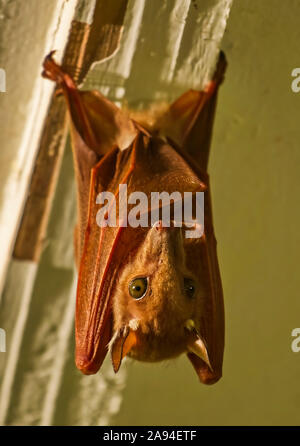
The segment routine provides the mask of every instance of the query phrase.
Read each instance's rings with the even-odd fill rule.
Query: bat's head
[[[116,291],[113,302],[114,326],[114,334],[110,343],[110,348],[114,370],[118,370],[121,364],[122,359],[127,355],[137,360],[146,361],[159,361],[175,357],[185,352],[193,364],[202,382],[209,383],[217,382],[221,375],[221,369],[213,370],[214,362],[211,361],[209,347],[205,338],[205,331],[201,321],[205,320],[206,304],[206,287],[203,278],[205,274],[201,262],[201,256],[195,256],[195,247],[201,249],[202,239],[185,239],[183,228],[164,227],[159,223],[150,228],[143,243],[135,253],[131,255],[125,267],[121,270]]]

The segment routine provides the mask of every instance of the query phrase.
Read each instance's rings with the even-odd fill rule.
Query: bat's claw
[[[43,67],[44,69],[42,73],[42,76],[48,79],[52,80],[56,82],[61,82],[63,79],[63,74],[61,69],[59,65],[54,61],[53,56],[55,52],[57,51],[53,50],[46,56],[43,63]]]
[[[204,92],[210,96],[214,93],[217,87],[223,82],[226,69],[227,65],[227,62],[224,51],[220,51],[216,69],[212,80],[205,86],[204,91]]]
[[[42,73],[42,76],[57,83],[69,88],[76,88],[76,86],[72,78],[63,70],[61,66],[56,63],[53,57],[56,51],[54,50],[49,53],[45,58],[43,63],[43,67],[44,69]]]
[[[226,72],[227,62],[226,57],[224,52],[222,51],[220,51],[216,69],[213,79],[213,80],[219,84],[220,84],[223,82],[224,78],[225,70]]]

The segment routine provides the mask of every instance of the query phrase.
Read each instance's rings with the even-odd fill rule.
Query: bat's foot
[[[211,81],[205,86],[203,91],[207,94],[210,95],[212,95],[216,89],[217,85],[217,82],[213,80]]]
[[[226,72],[227,62],[226,57],[224,52],[222,51],[220,51],[218,60],[215,72],[213,79],[216,83],[220,85],[223,82],[224,78],[225,70]]]
[[[42,76],[59,84],[68,88],[77,88],[73,80],[70,75],[65,72],[64,71],[61,66],[56,63],[53,57],[55,51],[51,51],[45,58],[43,64],[43,69]]]
[[[204,91],[206,93],[210,96],[214,93],[217,87],[223,82],[224,78],[225,70],[226,72],[227,63],[224,51],[220,51],[219,57],[214,75],[212,81],[211,81],[205,86]]]

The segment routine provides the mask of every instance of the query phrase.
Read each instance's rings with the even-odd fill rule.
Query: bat
[[[224,303],[213,224],[209,179],[207,168],[214,115],[218,89],[223,80],[226,67],[225,55],[221,52],[214,76],[203,91],[189,90],[170,105],[163,105],[157,113],[147,112],[135,115],[121,109],[97,91],[80,91],[71,77],[55,62],[52,52],[45,58],[43,76],[55,82],[64,95],[68,106],[77,194],[78,219],[74,234],[75,257],[78,270],[75,325],[77,368],[85,374],[94,374],[99,370],[107,353],[110,352],[113,368],[117,373],[125,356],[141,361],[156,362],[186,354],[202,383],[213,384],[221,378],[224,346]],[[188,238],[183,235],[189,223],[177,225],[175,220],[167,227],[161,217],[162,207],[156,208],[159,218],[155,223],[133,227],[125,223],[121,209],[124,198],[120,193],[120,185],[125,185],[128,194],[141,193],[150,200],[151,192],[178,192],[183,196],[187,191],[194,197],[197,192],[204,193],[204,229],[201,237]],[[120,206],[116,210],[118,225],[98,225],[99,197],[104,191],[117,200]],[[141,207],[136,216],[147,218],[150,211],[149,200],[147,206]],[[102,215],[108,217],[109,206]]]

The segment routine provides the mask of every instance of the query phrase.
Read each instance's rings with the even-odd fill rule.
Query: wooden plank
[[[66,108],[63,98],[57,97],[54,92],[41,137],[36,163],[34,169],[23,216],[17,236],[13,253],[13,257],[18,259],[38,261],[42,250],[48,221],[59,172],[67,135],[66,120]],[[89,69],[92,63],[109,57],[117,50],[122,32],[122,25],[128,0],[118,0],[113,5],[102,0],[97,2],[92,25],[73,20],[68,42],[63,60],[63,67],[80,83]]]

